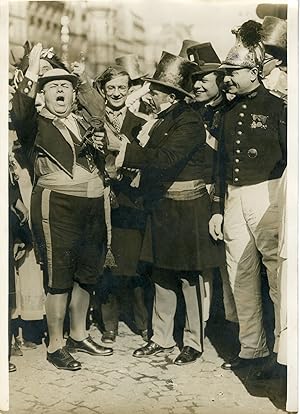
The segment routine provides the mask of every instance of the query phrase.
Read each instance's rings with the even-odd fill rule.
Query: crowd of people
[[[16,342],[30,349],[41,343],[41,328],[35,338],[32,334],[33,327],[46,316],[47,360],[60,370],[81,370],[81,362],[72,355],[76,350],[97,357],[113,355],[112,344],[117,340],[120,311],[124,300],[132,312],[129,316],[135,331],[146,343],[133,352],[133,357],[148,359],[155,355],[172,352],[177,343],[173,333],[179,292],[184,298],[183,346],[173,362],[181,367],[197,361],[204,351],[205,326],[209,318],[213,278],[217,270],[222,280],[225,318],[239,327],[240,353],[222,364],[222,369],[235,370],[252,365],[264,367],[259,373],[261,377],[277,375],[281,364],[286,365],[286,296],[285,192],[287,152],[287,22],[276,17],[266,16],[261,24],[250,19],[231,31],[236,39],[222,63],[211,43],[185,40],[178,55],[163,51],[153,76],[142,71],[136,55],[121,56],[102,73],[89,77],[83,60],[66,65],[51,49],[44,49],[41,43],[10,49],[10,119],[9,206],[10,228],[10,298],[9,321],[15,313],[23,330],[21,342],[15,331],[15,344],[12,348],[13,328],[9,333],[10,353],[15,352]],[[263,267],[266,272],[275,316],[274,349],[269,349],[264,328],[261,283]],[[95,342],[88,333],[91,303],[101,314],[102,344]],[[9,369],[15,372],[16,366],[10,362]]]

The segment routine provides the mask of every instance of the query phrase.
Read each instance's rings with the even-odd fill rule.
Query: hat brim
[[[38,84],[39,90],[42,90],[45,84],[52,81],[57,80],[66,80],[71,82],[74,88],[76,88],[78,84],[79,80],[78,76],[71,74],[67,75],[59,75],[39,78],[38,80]]]
[[[151,83],[152,83],[164,86],[177,91],[191,98],[193,98],[193,95],[186,91],[181,88],[176,87],[168,83],[160,81],[145,77],[146,78],[142,78],[142,80],[147,81]]]
[[[148,76],[148,73],[144,73],[144,74],[139,75],[129,79],[132,81],[139,80],[139,79],[143,80],[143,78]]]
[[[192,73],[192,78],[196,77],[203,76],[210,73],[217,72],[219,69],[220,68],[220,64],[213,66],[207,66],[209,67],[205,68],[206,67],[200,68],[200,70]]]

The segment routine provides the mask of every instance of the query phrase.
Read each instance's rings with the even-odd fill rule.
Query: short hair
[[[94,86],[101,94],[100,90],[104,90],[104,88],[105,84],[111,80],[121,76],[127,76],[128,78],[128,85],[130,88],[130,77],[128,73],[123,67],[119,66],[109,66],[103,73],[95,78],[94,82]]]

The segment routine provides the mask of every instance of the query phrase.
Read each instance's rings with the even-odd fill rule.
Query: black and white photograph
[[[1,243],[0,410],[15,414],[268,414],[298,412],[299,326],[298,283],[299,102],[299,65],[298,1],[220,0],[119,0],[11,1],[1,2],[1,111],[2,131],[0,143],[2,208]]]

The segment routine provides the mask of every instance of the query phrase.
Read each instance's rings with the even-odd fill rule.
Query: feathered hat
[[[264,47],[262,41],[262,24],[252,20],[249,20],[241,25],[241,26],[233,29],[232,33],[236,35],[236,43],[229,51],[226,58],[222,63],[221,68],[257,68],[261,69],[264,58]]]

